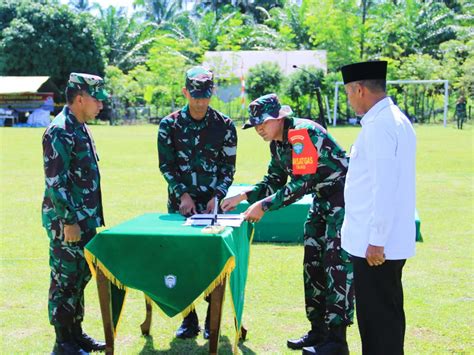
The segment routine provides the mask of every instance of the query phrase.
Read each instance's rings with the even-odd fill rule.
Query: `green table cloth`
[[[302,199],[290,205],[275,211],[266,212],[261,220],[254,225],[255,229],[253,241],[256,242],[295,243],[303,243],[303,230],[308,212],[313,200],[312,195],[305,195]],[[249,189],[250,185],[232,185],[229,189],[226,197],[231,197]],[[248,201],[242,201],[232,213],[240,213],[245,211],[249,206]]]
[[[111,291],[112,318],[115,332],[119,321],[126,289],[131,288],[143,291],[167,316],[172,317],[179,313],[185,315],[194,308],[193,303],[201,296],[210,294],[216,286],[226,277],[230,275],[230,292],[237,325],[236,329],[240,332],[243,309],[252,230],[252,226],[245,221],[239,228],[227,228],[220,234],[203,234],[202,227],[182,226],[186,219],[179,215],[149,213],[142,215],[98,234],[85,246],[85,256],[94,275],[96,264],[114,285]]]
[[[265,213],[261,220],[255,226],[254,238],[253,241],[258,242],[293,243],[303,243],[304,226],[309,208],[311,207],[313,199],[312,195],[305,195],[302,199],[290,205],[275,211]],[[243,184],[235,184],[230,187],[226,197],[231,197],[249,189],[253,185]],[[420,221],[417,210],[415,212],[416,236],[416,241],[423,242],[420,230]],[[248,201],[242,201],[232,213],[240,213],[245,211],[249,206]]]

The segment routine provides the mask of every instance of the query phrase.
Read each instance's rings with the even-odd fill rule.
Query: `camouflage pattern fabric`
[[[466,119],[467,115],[466,110],[466,102],[464,101],[460,101],[462,102],[458,102],[455,107],[455,114],[457,123],[457,127],[458,129],[462,129],[463,124]]]
[[[349,254],[341,248],[341,237],[340,232],[344,217],[344,200],[343,191],[338,191],[327,199],[314,199],[313,203],[304,226],[304,273],[305,305],[307,318],[313,323],[320,324],[326,323],[331,326],[352,324],[354,313],[354,300],[353,267]]]
[[[455,108],[455,112],[456,116],[457,116],[464,119],[466,116],[466,102],[460,102],[456,104]]]
[[[284,118],[283,142],[274,141],[270,143],[271,159],[266,176],[247,193],[247,200],[251,203],[264,199],[264,208],[271,211],[290,205],[309,193],[314,194],[313,204],[308,214],[304,230],[304,274],[306,313],[309,321],[324,322],[331,326],[352,323],[354,310],[354,293],[352,283],[353,276],[352,265],[349,256],[341,247],[340,232],[344,216],[344,201],[343,194],[345,178],[348,166],[348,159],[344,151],[326,131],[322,126],[310,120],[294,118]],[[319,157],[316,174],[292,175],[292,146],[288,140],[288,130],[306,128],[313,144],[317,149]]]
[[[201,121],[193,120],[190,115],[188,104],[182,109],[166,117],[160,122],[158,136],[158,144],[159,168],[168,184],[168,213],[179,213],[180,198],[186,191],[195,202],[198,212],[204,211],[209,200],[215,196],[220,200],[224,197],[233,181],[235,170],[237,138],[235,127],[231,119],[209,107],[205,118]]]
[[[212,96],[214,84],[213,79],[213,73],[201,66],[197,66],[190,69],[186,72],[186,78],[185,85],[190,94],[194,98],[209,98]]]
[[[51,281],[49,301],[49,313],[51,325],[68,325],[72,322],[82,320],[83,312],[83,290],[91,276],[83,254],[84,245],[95,235],[95,228],[104,225],[100,185],[100,176],[98,166],[98,159],[92,137],[86,125],[79,122],[67,106],[63,110],[52,122],[43,135],[43,151],[45,178],[45,191],[42,206],[42,223],[45,228],[50,239],[50,253]],[[64,243],[63,228],[65,224],[71,225],[76,223],[80,226],[82,237],[79,243]]]
[[[269,119],[275,119],[288,116],[293,113],[292,109],[286,105],[281,106],[277,95],[272,93],[260,97],[250,103],[248,108],[249,114],[249,118],[247,122],[243,125],[243,129],[245,129],[256,126],[262,124]]]
[[[49,254],[50,256],[49,261],[51,272],[51,281],[49,291],[48,306],[49,320],[52,325],[59,326],[66,326],[76,323],[81,323],[84,316],[84,290],[91,277],[90,271],[84,256],[84,246],[97,234],[95,229],[81,232],[81,240],[77,243],[64,243],[61,230],[46,230],[50,239]]]
[[[313,193],[319,198],[331,195],[336,190],[343,190],[348,164],[348,159],[344,151],[326,131],[323,127],[316,123],[307,119],[285,118],[283,140],[282,142],[273,141],[270,143],[271,159],[267,174],[261,182],[255,185],[252,191],[246,193],[249,201],[257,201],[266,197],[266,207],[270,210],[275,210],[294,203],[306,194]],[[307,129],[311,140],[319,155],[317,173],[298,176],[293,175],[292,168],[292,147],[288,140],[288,130],[293,129],[303,129]],[[288,176],[292,180],[287,184]]]
[[[104,88],[104,82],[103,78],[95,75],[80,73],[71,73],[66,87],[79,90],[83,90],[89,93],[90,95],[98,100],[104,100],[108,99],[109,95]]]
[[[45,190],[42,208],[42,216],[43,226],[47,228],[59,228],[60,223],[72,225],[78,223],[83,231],[104,225],[101,196],[98,160],[94,143],[86,124],[79,123],[67,106],[63,110],[52,122],[43,135],[43,151],[45,178]]]

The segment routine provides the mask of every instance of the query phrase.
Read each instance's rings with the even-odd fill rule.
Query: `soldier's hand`
[[[64,225],[64,242],[70,243],[74,243],[80,241],[81,237],[81,231],[79,226],[76,222],[76,224],[70,225]]]
[[[215,199],[213,198],[209,200],[206,206],[206,210],[203,212],[207,214],[213,213],[215,205]]]
[[[385,261],[384,247],[380,246],[374,246],[369,244],[366,251],[366,259],[369,265],[372,266],[378,266],[382,265]]]
[[[225,212],[234,210],[239,203],[247,199],[247,197],[245,193],[241,193],[241,194],[231,197],[224,199],[221,203],[221,209]]]
[[[250,222],[255,223],[260,221],[264,214],[264,212],[262,208],[262,201],[258,201],[250,206],[244,213],[244,219]]]
[[[184,193],[180,198],[181,202],[179,208],[180,213],[184,216],[189,216],[197,213],[195,204],[193,200],[189,194],[188,193]]]

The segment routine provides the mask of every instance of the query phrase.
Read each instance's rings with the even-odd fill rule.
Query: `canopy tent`
[[[48,76],[0,76],[0,94],[5,94],[28,93],[35,93],[51,78]]]

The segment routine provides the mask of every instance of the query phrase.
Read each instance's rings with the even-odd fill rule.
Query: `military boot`
[[[106,343],[104,342],[98,341],[89,336],[85,333],[83,331],[80,323],[76,323],[71,327],[71,331],[73,338],[79,346],[87,352],[104,351],[106,347]]]
[[[203,338],[207,340],[210,336],[210,304],[209,304],[207,309],[207,313],[206,316],[204,329]]]
[[[51,355],[88,355],[89,353],[82,349],[74,340],[68,327],[55,326],[56,340]]]
[[[181,325],[176,332],[176,337],[179,338],[183,339],[192,338],[196,337],[200,331],[200,327],[199,326],[197,313],[193,310],[184,318],[182,323]]]
[[[300,350],[306,347],[311,347],[316,345],[322,342],[326,339],[328,331],[327,325],[323,322],[312,322],[311,330],[300,338],[296,339],[291,339],[287,341],[287,347],[294,350]]]
[[[315,346],[303,348],[303,354],[332,355],[349,355],[349,350],[346,338],[347,325],[338,325],[340,326],[330,327],[327,339],[323,342]]]

